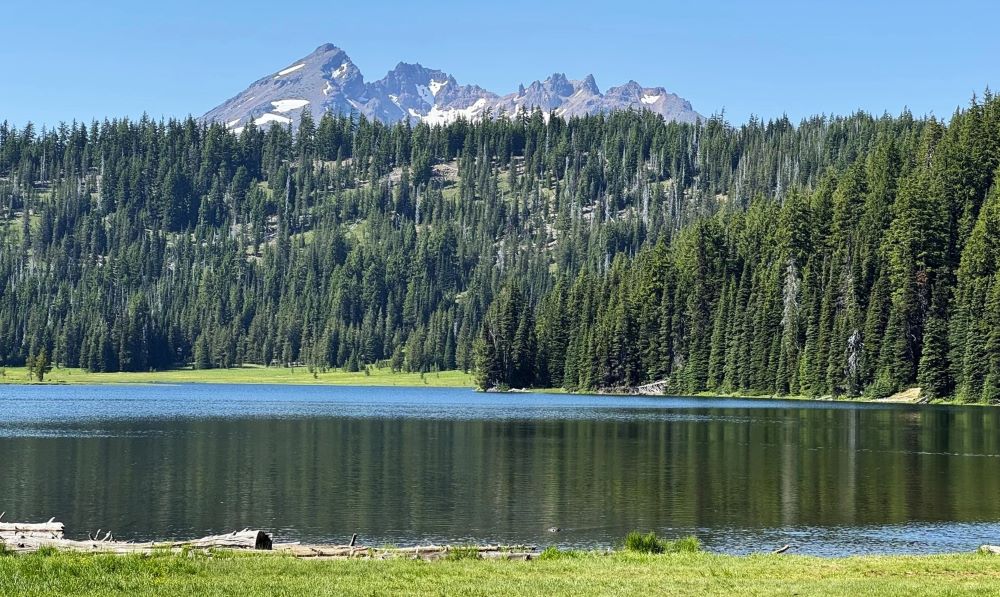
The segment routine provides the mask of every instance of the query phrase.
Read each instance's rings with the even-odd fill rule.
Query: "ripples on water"
[[[367,543],[462,542],[525,542],[580,547],[610,547],[632,529],[654,530],[666,536],[695,533],[713,550],[740,553],[767,551],[790,542],[803,554],[967,551],[1000,537],[1000,423],[995,409],[771,400],[659,398],[525,394],[482,394],[455,389],[283,386],[164,385],[160,386],[0,386],[0,478],[14,480],[0,487],[0,507],[10,519],[60,518],[71,532],[109,526],[120,537],[195,536],[249,526],[267,528],[284,540],[337,541],[359,532]]]

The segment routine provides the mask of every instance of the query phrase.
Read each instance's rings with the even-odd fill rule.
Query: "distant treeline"
[[[945,122],[910,116],[814,118],[794,126],[785,119],[733,127],[716,118],[694,126],[666,122],[651,113],[624,112],[567,120],[537,112],[433,128],[326,115],[316,124],[306,114],[298,129],[248,127],[237,135],[218,125],[186,121],[108,121],[44,131],[0,125],[0,364],[21,364],[44,352],[57,364],[99,371],[135,371],[187,365],[204,368],[253,363],[358,369],[375,362],[406,370],[476,369],[483,387],[563,386],[572,389],[623,387],[669,379],[668,390],[884,395],[918,384],[931,395],[990,401],[1000,393],[1000,192],[993,187],[1000,156],[1000,101],[988,94]]]

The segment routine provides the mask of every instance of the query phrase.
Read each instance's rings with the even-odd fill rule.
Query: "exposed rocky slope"
[[[558,73],[502,96],[475,85],[461,85],[448,73],[414,64],[400,63],[380,80],[366,83],[361,72],[343,50],[331,44],[324,44],[307,56],[255,82],[242,92],[205,114],[205,120],[224,122],[229,128],[239,130],[251,121],[260,126],[274,123],[298,125],[302,110],[309,109],[317,120],[327,111],[339,114],[355,112],[385,122],[409,121],[444,124],[460,118],[475,119],[502,111],[509,113],[540,108],[544,113],[567,117],[626,109],[654,111],[670,121],[692,122],[701,117],[687,101],[661,87],[644,87],[634,81],[601,92],[591,74],[580,80],[570,80]]]

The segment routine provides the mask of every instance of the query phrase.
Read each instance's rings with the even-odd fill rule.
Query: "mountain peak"
[[[330,53],[335,52],[342,51],[339,47],[331,43],[324,43],[317,47],[312,54],[314,55],[324,53]]]
[[[566,96],[571,95],[575,91],[574,87],[563,73],[554,73],[545,81],[555,93],[561,96]]]
[[[419,63],[408,63],[400,61],[389,73],[420,73],[428,70]]]
[[[204,119],[223,123],[232,130],[238,131],[251,122],[261,126],[275,124],[297,126],[302,111],[309,110],[316,120],[326,112],[341,114],[356,112],[384,122],[410,121],[444,124],[459,118],[474,119],[504,111],[508,113],[539,108],[545,113],[565,117],[608,112],[620,109],[642,109],[654,111],[670,121],[694,122],[700,117],[686,101],[660,87],[646,89],[633,80],[602,95],[593,76],[589,74],[580,81],[569,80],[564,73],[555,72],[543,81],[535,81],[528,86],[520,85],[517,92],[501,96],[475,85],[460,85],[451,74],[415,63],[400,62],[381,79],[366,84],[361,72],[343,49],[330,42],[319,46],[310,54],[259,80],[242,92],[205,114]]]

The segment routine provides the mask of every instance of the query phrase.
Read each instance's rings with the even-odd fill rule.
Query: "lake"
[[[252,526],[272,532],[277,541],[346,542],[355,531],[364,545],[495,542],[606,548],[619,542],[630,529],[652,530],[665,537],[695,533],[710,550],[739,553],[770,550],[790,542],[797,552],[823,555],[971,551],[984,542],[1000,543],[1000,408],[695,398],[649,398],[529,394],[483,394],[461,389],[211,385],[159,385],[151,386],[0,386],[0,508],[8,521],[61,520],[73,538],[102,527],[121,539],[189,538]]]

